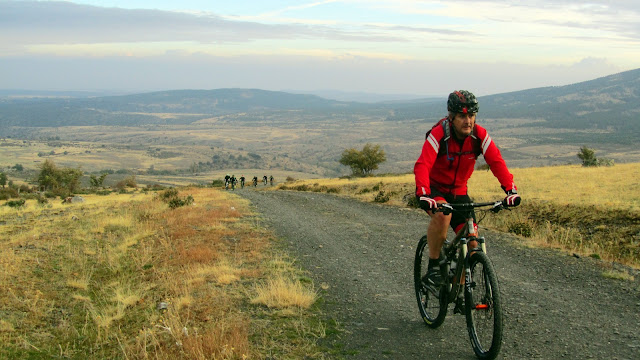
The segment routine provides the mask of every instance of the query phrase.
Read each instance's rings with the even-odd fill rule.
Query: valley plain
[[[424,143],[425,134],[438,120],[446,115],[446,99],[423,99],[369,104],[337,101],[314,96],[250,89],[219,89],[215,90],[180,90],[119,96],[74,98],[27,98],[7,96],[0,98],[0,169],[14,179],[29,180],[45,159],[52,159],[57,166],[79,168],[86,173],[124,175],[135,175],[140,183],[184,184],[207,183],[231,173],[248,178],[274,175],[279,182],[288,177],[297,179],[338,177],[350,174],[350,169],[339,164],[341,153],[348,148],[362,149],[366,143],[377,144],[385,151],[387,160],[379,166],[377,173],[410,173]],[[559,87],[550,87],[481,97],[477,123],[485,127],[502,152],[510,167],[538,167],[581,163],[577,155],[583,145],[594,150],[597,157],[613,159],[617,163],[640,162],[640,151],[634,144],[640,132],[640,69],[581,83]],[[21,164],[24,171],[18,172],[11,168]],[[118,176],[108,176],[106,182],[112,181]]]
[[[339,119],[299,123],[292,115],[277,122],[233,122],[222,119],[208,120],[186,125],[156,125],[143,127],[101,126],[79,126],[33,129],[28,140],[7,138],[0,140],[0,166],[6,168],[19,164],[23,165],[26,174],[36,170],[45,159],[51,159],[59,166],[79,168],[86,173],[98,173],[106,171],[135,174],[140,181],[174,184],[207,183],[231,173],[249,178],[254,176],[273,175],[280,180],[290,176],[297,179],[335,177],[349,174],[350,170],[338,163],[342,152],[346,148],[360,149],[367,143],[380,144],[387,155],[387,161],[381,165],[377,173],[410,173],[421,149],[425,133],[437,119],[391,122],[375,117],[346,121]],[[590,144],[564,143],[551,143],[549,139],[562,139],[563,134],[570,134],[576,130],[513,127],[511,122],[501,120],[479,119],[499,146],[508,164],[514,167],[549,166],[580,163],[577,157],[580,147]],[[617,163],[640,162],[640,150],[612,143],[589,145],[597,150],[595,155],[614,159]]]

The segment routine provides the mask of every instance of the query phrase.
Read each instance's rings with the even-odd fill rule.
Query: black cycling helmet
[[[479,108],[477,99],[471,92],[464,90],[458,90],[460,91],[455,91],[448,95],[447,107],[448,111],[456,113],[477,113]]]

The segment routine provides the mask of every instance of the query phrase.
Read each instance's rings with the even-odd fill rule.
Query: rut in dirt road
[[[325,314],[339,322],[344,331],[321,341],[332,350],[325,355],[329,358],[365,359],[474,359],[463,315],[453,315],[451,308],[443,325],[436,330],[426,327],[420,318],[413,290],[413,264],[415,245],[426,231],[427,217],[422,211],[365,203],[328,194],[284,191],[263,191],[246,190],[235,193],[250,200],[275,234],[286,242],[289,251],[311,275],[317,285],[324,285]],[[487,239],[488,253],[498,274],[504,304],[505,320],[503,345],[500,358],[509,359],[590,359],[640,359],[640,275],[633,281],[612,280],[602,277],[604,264],[588,258],[576,258],[556,251],[525,248],[511,235],[481,230]]]

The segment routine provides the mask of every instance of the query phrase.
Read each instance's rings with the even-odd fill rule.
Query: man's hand
[[[521,197],[518,195],[516,190],[510,190],[505,193],[507,193],[507,197],[503,200],[503,205],[507,207],[514,207],[520,205],[521,201]]]
[[[426,211],[432,211],[436,210],[438,205],[435,199],[433,199],[427,196],[420,196],[419,198],[419,202],[420,208],[421,208]]]

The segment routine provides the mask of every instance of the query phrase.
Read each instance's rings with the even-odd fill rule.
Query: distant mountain
[[[208,117],[237,113],[293,110],[316,111],[329,111],[359,105],[325,99],[314,95],[294,94],[253,89],[219,89],[215,90],[177,90],[117,96],[86,98],[12,98],[0,99],[0,126],[46,127],[104,125],[122,125],[165,124],[169,123],[180,124],[189,123]],[[173,117],[155,115],[174,114]]]
[[[36,90],[12,89],[0,89],[0,101],[2,98],[9,99],[41,98],[81,98],[105,96],[122,95],[132,92],[114,91],[58,91]]]
[[[232,114],[244,114],[243,120],[252,119],[247,114],[261,114],[295,110],[315,115],[319,114],[360,115],[374,116],[391,121],[426,119],[434,120],[446,115],[445,99],[425,99],[406,101],[367,103],[331,100],[314,95],[250,89],[218,89],[214,90],[177,90],[117,96],[70,98],[0,98],[0,136],[7,134],[9,127],[51,127],[79,125],[126,125],[133,126],[149,124],[186,124],[210,117]],[[630,141],[640,134],[640,68],[593,80],[565,86],[547,87],[480,97],[480,118],[507,119],[526,119],[539,120],[532,126],[586,130],[607,130],[616,134],[624,141]],[[260,115],[254,119],[264,119]]]
[[[512,118],[546,120],[533,125],[553,128],[611,130],[627,138],[640,136],[640,68],[588,81],[565,86],[547,87],[479,97],[480,111],[479,116],[483,118],[507,119]],[[397,108],[393,116],[389,116],[387,120],[401,120],[415,118],[435,118],[446,115],[446,109],[443,102],[435,102],[417,101]]]
[[[310,94],[319,96],[323,98],[347,102],[375,103],[390,102],[394,102],[398,101],[402,102],[409,101],[413,101],[424,98],[423,96],[412,94],[388,94],[364,92],[356,92],[333,90],[320,90],[310,91],[284,90],[287,92],[298,94]]]

